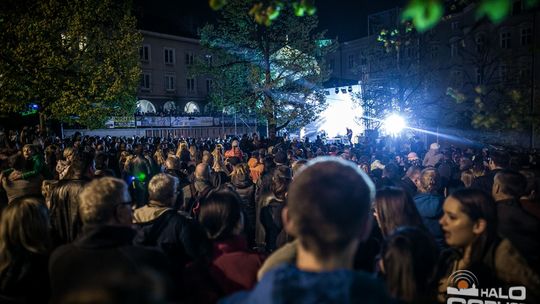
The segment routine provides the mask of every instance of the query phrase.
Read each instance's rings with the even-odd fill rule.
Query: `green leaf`
[[[490,20],[495,23],[499,23],[504,20],[506,16],[510,13],[512,2],[511,0],[483,0],[477,10],[477,17],[480,18],[487,15]]]
[[[227,3],[227,0],[209,0],[209,6],[214,10],[219,10],[224,7]]]
[[[403,12],[401,17],[403,21],[411,20],[416,28],[421,32],[428,30],[436,25],[440,20],[443,15],[444,9],[442,3],[438,0],[412,0],[407,6]]]

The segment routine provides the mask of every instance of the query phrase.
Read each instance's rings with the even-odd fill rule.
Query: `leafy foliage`
[[[202,59],[191,72],[200,75],[206,75],[212,77],[214,85],[210,98],[215,108],[233,107],[240,112],[250,112],[258,115],[268,122],[270,135],[282,128],[302,126],[314,120],[326,104],[320,84],[326,77],[323,58],[327,52],[333,49],[333,44],[317,43],[323,39],[323,34],[313,32],[318,23],[315,15],[298,18],[289,10],[283,11],[278,19],[269,27],[252,19],[248,12],[255,1],[235,0],[229,2],[221,11],[221,16],[216,25],[207,25],[200,32],[202,45],[213,58],[213,65],[209,65]]]
[[[137,52],[141,41],[141,36],[135,28],[135,19],[130,15],[130,1],[96,0],[49,1],[4,0],[0,8],[0,88],[0,110],[13,112],[26,109],[29,103],[38,103],[41,112],[49,117],[65,121],[77,119],[79,123],[92,127],[100,127],[106,118],[112,115],[122,115],[133,112],[135,105],[135,95],[140,75],[140,71]]]

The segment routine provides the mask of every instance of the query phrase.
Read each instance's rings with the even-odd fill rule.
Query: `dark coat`
[[[135,226],[138,232],[134,239],[134,244],[143,246],[158,247],[167,255],[176,267],[181,269],[190,261],[209,251],[207,248],[206,238],[203,231],[199,227],[193,220],[173,209],[164,207],[151,206],[147,206],[135,210],[134,217]]]
[[[47,266],[48,264],[48,255],[29,254],[26,258],[20,257],[16,257],[17,261],[13,263],[6,269],[0,273],[0,303],[46,303],[50,295],[49,278]]]
[[[401,188],[405,191],[412,197],[414,197],[417,193],[417,188],[415,184],[409,177],[405,176],[405,177],[401,179],[401,180],[396,186]]]
[[[269,271],[252,291],[237,293],[221,301],[222,304],[243,303],[272,303],[276,304],[285,303],[293,303],[297,304],[310,303],[391,303],[383,284],[366,273],[347,270],[339,270],[323,272],[305,272],[290,264],[286,264]]]
[[[414,199],[415,204],[424,224],[435,240],[440,249],[446,247],[444,236],[442,229],[439,223],[439,221],[443,214],[443,210],[442,208],[444,199],[441,195],[426,193],[420,193],[415,196]]]
[[[475,178],[472,184],[471,183],[471,188],[481,190],[490,195],[492,194],[492,190],[494,182],[494,179],[495,175],[502,169],[497,169],[490,171],[484,175],[479,177]]]
[[[497,208],[498,226],[499,235],[509,239],[510,241],[534,268],[540,270],[540,242],[537,234],[540,233],[540,220],[539,220],[525,211],[521,206],[518,200],[510,200],[496,201]]]
[[[281,214],[283,209],[285,205],[285,202],[276,199],[272,199],[269,204],[261,209],[260,214],[261,225],[264,227],[265,233],[266,252],[272,252],[286,243],[287,237],[283,227],[282,219]]]
[[[255,193],[255,185],[247,175],[245,179],[240,180],[232,177],[230,185],[239,195],[242,200],[242,210],[245,216],[245,230],[248,241],[249,246],[252,247],[255,245],[255,234],[256,216]]]
[[[73,243],[61,246],[52,253],[49,264],[49,269],[53,302],[59,299],[67,293],[83,286],[97,284],[107,277],[108,273],[117,272],[137,274],[146,267],[153,270],[166,279],[170,278],[168,258],[161,251],[131,245],[136,232],[129,227],[113,226],[85,226],[82,235]]]
[[[85,179],[73,179],[69,180],[60,180],[53,189],[51,193],[50,206],[51,233],[53,241],[53,245],[57,246],[69,243],[76,239],[82,228],[82,223],[79,216],[79,208],[80,202],[79,195],[82,191],[84,186],[89,182]]]

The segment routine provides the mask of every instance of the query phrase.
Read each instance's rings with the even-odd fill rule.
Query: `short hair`
[[[149,200],[158,202],[163,204],[172,198],[176,192],[178,187],[179,181],[176,177],[163,173],[159,173],[153,177],[149,182],[148,187]]]
[[[526,191],[527,185],[527,181],[525,177],[520,173],[516,171],[510,170],[501,170],[496,174],[494,179],[496,184],[500,185],[500,189],[503,194],[509,195],[515,198],[520,198]]]
[[[338,158],[328,157],[321,157],[309,162],[292,183],[288,193],[289,218],[293,222],[294,232],[298,237],[303,247],[320,258],[325,258],[342,251],[355,239],[359,237],[368,219],[368,215],[375,193],[375,188],[373,183],[365,173],[359,169],[352,163]]]
[[[128,191],[127,185],[123,180],[112,177],[102,177],[104,178],[94,180],[87,184],[80,195],[80,201],[79,212],[83,224],[103,224],[110,220],[114,215],[115,209],[119,199],[121,197]]]
[[[507,152],[498,150],[494,150],[496,151],[491,152],[490,157],[494,164],[501,167],[505,168],[509,166],[510,162],[510,156]]]
[[[203,204],[201,204],[199,216],[199,222],[206,232],[209,239],[217,241],[223,240],[233,236],[233,232],[241,219],[241,199],[236,192],[225,189],[221,189],[209,193]]]

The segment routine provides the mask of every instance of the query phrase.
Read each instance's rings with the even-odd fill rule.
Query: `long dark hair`
[[[0,218],[0,273],[18,260],[24,261],[25,257],[31,254],[44,254],[48,253],[50,246],[49,221],[49,217],[47,209],[45,205],[40,199],[32,197],[22,197],[13,201],[4,209]]]
[[[272,180],[272,184],[271,188],[273,193],[275,197],[281,200],[285,200],[286,193],[288,192],[289,186],[292,180],[292,171],[289,167],[285,166],[279,166],[274,169]]]
[[[486,230],[472,243],[471,258],[471,264],[481,261],[489,248],[497,238],[497,218],[495,204],[491,196],[480,190],[468,188],[456,191],[449,196],[459,201],[461,211],[465,213],[473,222],[483,219],[486,221]]]
[[[412,198],[408,193],[400,188],[392,187],[387,187],[380,190],[376,193],[375,201],[373,206],[378,216],[378,222],[382,233],[385,237],[392,233],[397,228],[401,226],[411,226],[425,229],[424,225]]]
[[[203,204],[201,204],[199,216],[199,222],[206,232],[208,238],[213,241],[219,241],[227,239],[233,236],[233,231],[237,226],[242,217],[241,212],[241,199],[236,192],[225,189],[221,189],[210,192]]]
[[[400,227],[393,232],[385,241],[382,247],[381,256],[384,268],[383,275],[391,295],[397,299],[409,303],[431,303],[435,302],[436,292],[436,281],[438,253],[438,249],[432,236],[424,230],[416,227]]]

